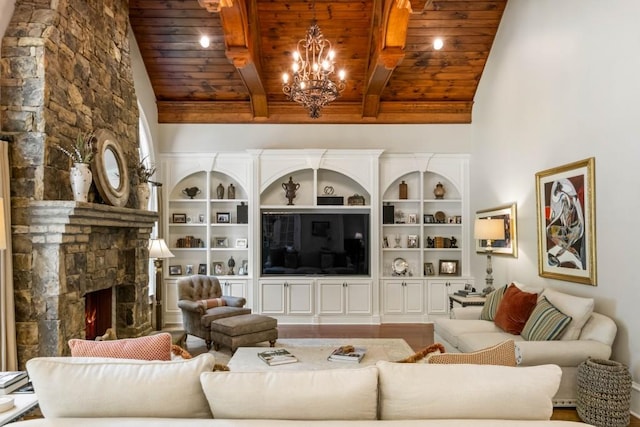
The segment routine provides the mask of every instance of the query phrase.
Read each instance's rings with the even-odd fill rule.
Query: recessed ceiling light
[[[209,47],[210,43],[210,40],[208,36],[204,35],[200,38],[200,43],[203,48],[205,48]]]
[[[444,44],[443,40],[440,38],[436,38],[433,43],[433,46],[435,50],[441,50]]]

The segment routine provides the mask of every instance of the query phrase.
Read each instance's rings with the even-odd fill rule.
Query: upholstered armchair
[[[250,308],[243,308],[246,303],[246,298],[222,295],[222,289],[216,276],[195,275],[178,280],[178,306],[182,311],[184,328],[186,333],[204,339],[208,350],[211,349],[212,343],[210,328],[212,321],[222,318],[252,313]]]

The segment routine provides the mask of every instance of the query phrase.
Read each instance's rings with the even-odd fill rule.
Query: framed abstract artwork
[[[536,173],[536,189],[538,230],[538,263],[540,276],[592,285],[596,286],[595,186],[595,157],[583,160]]]
[[[514,203],[489,209],[481,210],[476,212],[475,219],[501,219],[504,221],[505,233],[505,240],[494,240],[491,242],[492,250],[492,254],[501,255],[509,255],[517,258],[518,254],[517,229],[517,205]],[[487,240],[475,239],[476,253],[486,253],[487,249]]]

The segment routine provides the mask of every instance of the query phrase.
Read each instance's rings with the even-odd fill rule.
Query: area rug
[[[287,349],[302,360],[307,360],[311,359],[315,361],[328,357],[330,349],[344,345],[353,345],[357,347],[363,347],[367,349],[367,354],[361,363],[355,366],[363,366],[381,360],[399,360],[413,354],[413,350],[403,339],[371,338],[303,338],[301,339],[278,339],[274,347]],[[206,347],[203,340],[189,336],[187,343],[187,349],[193,356],[206,352]],[[213,354],[217,363],[228,365],[232,355],[230,349],[222,346],[218,351],[212,349],[208,352]],[[254,347],[269,348],[269,342],[257,343]],[[338,363],[342,366],[353,362]],[[310,369],[318,369],[308,365],[304,365]],[[297,367],[287,369],[300,369],[301,365]],[[237,366],[246,364],[241,361]],[[254,365],[250,361],[248,365]],[[313,366],[318,364],[314,362]]]

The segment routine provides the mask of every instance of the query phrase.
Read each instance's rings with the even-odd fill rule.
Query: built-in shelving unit
[[[364,323],[429,321],[429,316],[448,313],[447,295],[473,281],[469,274],[469,258],[471,249],[468,208],[468,159],[467,155],[386,154],[379,150],[257,150],[244,153],[221,153],[208,156],[173,155],[162,158],[167,199],[164,203],[164,236],[176,257],[165,261],[165,318],[168,323],[180,323],[181,314],[177,306],[176,279],[187,274],[186,266],[191,264],[193,273],[201,272],[218,276],[225,293],[246,297],[254,312],[276,316],[281,323]],[[281,214],[312,218],[319,230],[304,237],[305,241],[288,241],[282,236],[275,240],[262,216]],[[367,217],[367,228],[361,247],[357,245],[361,232],[324,230],[322,215],[360,214],[360,221]],[[300,260],[312,253],[321,252],[321,265],[301,272],[294,269],[306,265]],[[286,249],[290,260],[295,256],[299,263],[285,266],[270,249]],[[437,198],[432,192],[439,182],[445,187],[444,198]],[[441,260],[447,268],[455,267],[452,274],[439,274]],[[290,203],[286,189],[288,182],[296,192]],[[356,268],[368,267],[354,275],[339,268]],[[384,215],[390,205],[395,210],[391,220]],[[400,183],[407,185],[406,199],[400,192]],[[199,189],[191,199],[186,190],[194,187]],[[247,210],[246,216],[237,214],[239,205]],[[229,199],[229,185],[234,185],[235,194]],[[228,264],[232,257],[235,263],[232,275]],[[407,269],[398,268],[398,262],[404,262]],[[309,227],[302,218],[299,226]],[[225,189],[221,198],[219,188]]]

